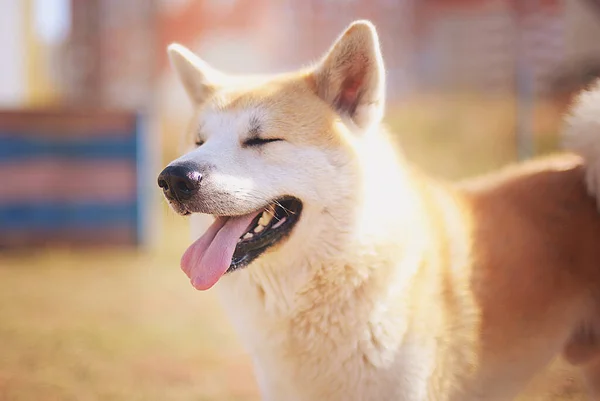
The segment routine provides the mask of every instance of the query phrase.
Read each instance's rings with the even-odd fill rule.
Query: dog
[[[565,149],[561,153],[513,165],[493,174],[451,184],[424,174],[397,153],[382,123],[385,104],[385,72],[377,31],[370,21],[358,20],[349,25],[319,61],[296,72],[261,76],[233,76],[212,67],[188,49],[176,43],[167,47],[171,63],[195,109],[185,136],[190,148],[161,172],[157,182],[174,211],[202,227],[202,216],[212,216],[212,224],[194,241],[181,258],[181,267],[197,290],[214,287],[252,359],[262,398],[269,401],[356,400],[450,401],[503,400],[514,398],[534,375],[559,355],[582,370],[592,397],[600,398],[600,217],[597,204],[600,187],[600,87],[582,94],[566,120]]]

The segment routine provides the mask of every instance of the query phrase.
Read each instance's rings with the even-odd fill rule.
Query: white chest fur
[[[258,287],[247,272],[238,272],[222,279],[218,286],[221,299],[242,342],[253,358],[256,377],[264,400],[288,401],[327,400],[394,400],[419,401],[428,399],[427,383],[434,366],[434,347],[431,342],[410,338],[404,321],[397,308],[392,311],[384,305],[369,309],[368,315],[360,310],[360,303],[365,303],[365,299],[350,300],[343,305],[324,301],[292,310],[288,309],[292,302],[284,294]]]

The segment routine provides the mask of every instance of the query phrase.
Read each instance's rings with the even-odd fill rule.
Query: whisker
[[[296,213],[292,211],[283,206],[279,201],[275,201],[274,203],[278,206],[285,211],[286,215],[289,216],[292,214],[294,214]]]

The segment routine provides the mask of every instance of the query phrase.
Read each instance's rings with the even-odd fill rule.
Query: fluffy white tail
[[[577,98],[566,121],[566,128],[564,131],[563,144],[565,149],[573,152],[583,157],[586,163],[586,185],[590,194],[600,201],[600,79],[588,90],[581,93]]]

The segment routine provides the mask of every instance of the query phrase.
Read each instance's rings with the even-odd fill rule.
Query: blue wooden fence
[[[73,245],[138,245],[143,241],[146,220],[144,211],[148,204],[147,152],[143,135],[143,117],[132,112],[55,110],[51,111],[0,111],[0,248],[62,244]]]

